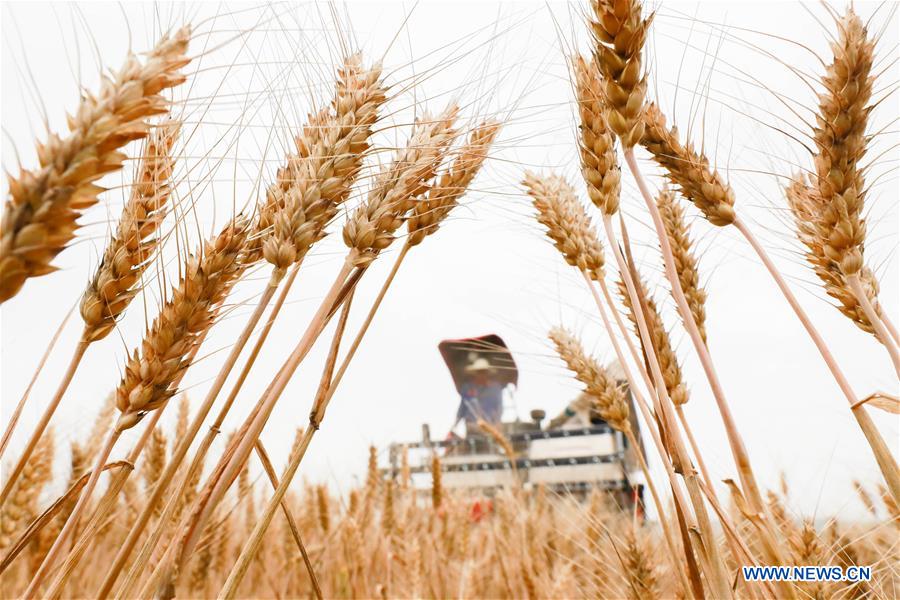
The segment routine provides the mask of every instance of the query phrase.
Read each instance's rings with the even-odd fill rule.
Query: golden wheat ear
[[[578,339],[567,330],[557,327],[550,331],[549,336],[561,358],[579,381],[585,385],[586,390],[599,414],[611,427],[623,432],[631,432],[630,412],[623,387],[592,357],[587,355]]]
[[[641,141],[644,127],[641,117],[641,111],[645,100],[647,82],[642,63],[642,51],[653,16],[643,19],[641,2],[637,0],[592,0],[591,5],[593,14],[589,24],[595,40],[595,62],[603,75],[604,93],[606,105],[606,119],[612,129],[620,139],[625,149],[629,149]]]
[[[804,175],[796,175],[785,189],[786,199],[794,221],[796,235],[806,249],[804,256],[821,282],[827,294],[838,301],[837,308],[858,327],[867,333],[874,334],[874,329],[867,315],[862,309],[856,296],[847,282],[846,276],[837,264],[828,257],[825,250],[825,242],[821,236],[821,230],[816,224],[817,215],[823,212],[823,201],[818,189],[810,184]],[[878,282],[871,271],[864,267],[859,275],[866,285],[869,301],[877,307]]]
[[[406,147],[398,151],[391,165],[377,176],[366,202],[358,207],[343,226],[343,238],[346,245],[354,252],[356,266],[366,266],[394,241],[398,230],[406,220],[419,198],[430,189],[432,180],[450,145],[457,134],[454,124],[458,114],[458,107],[452,105],[434,119],[426,114],[418,121]]]
[[[330,106],[309,117],[309,122],[295,139],[296,152],[288,157],[286,165],[279,170],[276,183],[269,187],[257,226],[263,239],[261,249],[264,258],[282,272],[303,259],[311,247],[325,235],[325,230],[349,196],[370,147],[369,139],[378,117],[378,111],[386,100],[386,89],[382,81],[380,65],[364,68],[359,54],[347,59],[338,74],[334,97]]]
[[[596,281],[603,280],[604,254],[597,233],[576,195],[574,189],[563,177],[556,175],[541,176],[533,173],[527,172],[522,183],[531,199],[537,213],[537,219],[546,229],[546,234],[552,241],[566,262],[582,271]]]
[[[578,55],[573,62],[580,125],[579,146],[583,177],[587,185],[589,198],[605,216],[617,213],[620,199],[621,175],[615,148],[616,135],[609,126],[606,119],[607,106],[603,84],[598,67],[595,60],[589,61]]]
[[[166,120],[154,129],[146,146],[130,196],[123,209],[119,222],[100,263],[81,300],[80,311],[85,323],[84,339],[93,342],[107,336],[138,291],[136,287],[161,240],[156,234],[167,212],[167,203],[172,191],[172,176],[176,160],[171,150],[182,126],[178,121]]]
[[[108,173],[119,170],[126,157],[119,150],[130,142],[145,137],[149,131],[148,118],[167,111],[168,101],[159,93],[183,82],[186,77],[179,72],[190,60],[186,55],[191,30],[185,27],[161,39],[143,63],[132,54],[118,72],[104,80],[99,93],[85,96],[75,114],[67,118],[70,134],[64,138],[54,134],[37,148],[40,168],[34,171],[25,170],[9,180],[9,193],[0,230],[0,303],[17,294],[28,278],[47,274],[56,269],[50,263],[73,238],[79,226],[76,222],[84,210],[94,205],[103,188],[95,183]]]
[[[697,259],[693,242],[690,238],[690,231],[685,219],[684,209],[678,204],[675,192],[664,186],[657,197],[657,204],[674,259],[680,285],[689,306],[691,314],[705,344],[707,340],[705,323],[706,319],[706,312],[705,305],[708,293],[700,285],[700,279]]]
[[[500,124],[492,121],[486,121],[474,130],[452,164],[429,190],[425,198],[416,203],[407,221],[408,235],[406,244],[410,246],[418,245],[427,237],[435,233],[441,224],[458,204],[460,199],[480,170],[500,129]]]
[[[240,257],[245,249],[251,229],[246,219],[238,215],[214,238],[205,244],[201,253],[190,258],[181,281],[145,335],[139,353],[136,349],[126,364],[123,378],[116,392],[116,404],[121,414],[115,428],[119,433],[134,426],[148,413],[160,407],[177,391],[172,385],[180,373],[187,368],[195,346],[213,323],[220,305],[246,268]]]

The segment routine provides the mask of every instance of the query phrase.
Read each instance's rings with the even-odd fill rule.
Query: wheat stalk
[[[735,214],[733,191],[710,166],[707,157],[695,152],[689,144],[685,146],[679,141],[677,129],[666,127],[665,118],[656,106],[651,104],[645,111],[646,126],[643,144],[666,171],[666,175],[712,224],[720,226],[734,225],[751,246],[776,283],[818,349],[839,387],[844,394],[870,446],[888,485],[895,497],[900,498],[900,470],[887,445],[864,408],[856,404],[856,396],[828,347],[765,250],[743,221]],[[664,235],[664,227],[642,179],[633,154],[625,154],[651,211],[662,244],[668,278],[674,290],[680,290],[673,259],[666,249],[668,242]],[[744,484],[756,508],[762,508],[762,499],[757,486]],[[688,327],[692,340],[701,358],[707,353],[698,332]],[[679,311],[686,323],[690,312],[686,299],[678,298]],[[724,398],[719,402],[720,395],[715,393],[721,411],[728,410]],[[718,386],[713,385],[714,393]]]
[[[97,197],[104,189],[95,183],[105,175],[120,169],[125,158],[119,149],[132,141],[145,137],[149,131],[148,118],[166,111],[169,102],[159,93],[183,82],[185,78],[179,71],[191,60],[185,56],[191,29],[185,27],[160,39],[143,64],[133,55],[128,57],[123,67],[115,74],[104,78],[100,91],[96,95],[86,94],[74,115],[68,117],[69,137],[62,138],[55,134],[37,148],[40,169],[35,171],[22,170],[17,177],[9,177],[9,194],[0,228],[0,303],[16,295],[28,278],[46,274],[55,270],[50,261],[71,241],[78,226],[76,222],[83,211],[97,202]]]
[[[376,178],[366,204],[353,214],[344,226],[344,241],[352,249],[345,265],[354,265],[359,269],[364,269],[395,239],[395,233],[415,206],[416,200],[430,189],[436,171],[456,133],[452,125],[458,112],[456,106],[451,106],[433,122],[427,115],[420,120],[406,148],[398,153],[392,165]],[[327,380],[324,373],[310,416],[310,424],[296,454],[282,476],[282,484],[274,495],[248,541],[244,545],[237,563],[231,572],[221,593],[223,597],[232,598],[252,559],[258,551],[260,542],[274,514],[274,508],[283,497],[302,460],[315,432],[322,422],[328,402],[335,387],[332,377],[337,350],[336,343],[345,323],[349,301],[348,296],[329,359]],[[288,360],[266,402],[274,404],[283,389],[282,381],[286,380],[297,366]],[[272,410],[266,407],[254,421],[264,423],[264,415]],[[481,161],[476,161],[473,168],[465,170],[474,176]],[[247,438],[257,435],[255,423]]]
[[[644,414],[645,419],[652,431],[662,458],[667,466],[667,471],[676,501],[683,507],[687,506],[675,478],[674,469],[657,433],[653,427],[655,421],[633,377],[607,317],[606,312],[592,284],[593,279],[598,282],[607,298],[611,302],[602,273],[603,253],[597,234],[571,188],[563,179],[558,177],[542,178],[528,174],[524,183],[538,212],[537,218],[547,229],[547,235],[556,245],[566,262],[579,268],[595,300],[619,360],[625,370],[626,377]],[[640,459],[660,516],[668,545],[675,564],[679,562],[673,536],[666,521],[664,508],[641,455]],[[638,366],[642,365],[613,306],[613,311]],[[683,573],[679,570],[683,589],[688,589],[689,584]],[[654,389],[645,372],[641,371],[649,389]],[[601,268],[593,268],[593,275],[586,269],[599,264]],[[690,552],[689,543],[685,551]],[[638,446],[636,440],[633,445]]]
[[[394,240],[395,235],[418,196],[427,191],[429,183],[455,133],[453,126],[457,111],[454,105],[435,120],[425,117],[419,120],[406,148],[399,151],[393,163],[377,177],[366,203],[355,211],[344,226],[343,235],[345,242],[351,250],[342,268],[304,334],[259,402],[253,414],[245,423],[245,432],[235,452],[222,463],[216,479],[209,482],[209,492],[202,506],[198,506],[190,526],[192,533],[186,539],[179,552],[181,558],[189,555],[196,538],[198,528],[208,517],[212,509],[221,498],[241,465],[247,458],[249,451],[293,373],[307,353],[338,305],[343,286],[353,268],[364,269]],[[305,451],[318,423],[308,429],[296,463],[289,465],[278,491],[282,496]],[[261,520],[254,532],[253,542],[245,545],[246,554],[243,560],[248,562],[268,523]],[[271,507],[278,504],[273,499],[266,512],[269,520],[274,513]],[[243,575],[234,569],[235,579]]]

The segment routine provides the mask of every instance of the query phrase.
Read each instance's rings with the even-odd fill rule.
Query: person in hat
[[[490,423],[499,423],[502,415],[502,394],[504,386],[494,377],[496,373],[495,369],[486,358],[477,357],[465,369],[468,377],[461,387],[461,400],[456,419],[456,423],[464,419],[468,428],[480,418]]]

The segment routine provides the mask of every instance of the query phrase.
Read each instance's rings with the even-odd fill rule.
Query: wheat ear
[[[631,426],[629,405],[626,399],[624,388],[593,358],[586,355],[578,339],[565,329],[558,327],[551,330],[549,336],[556,348],[557,353],[580,382],[586,386],[586,392],[591,399],[600,416],[614,428],[622,432],[628,439],[637,456],[643,473],[649,487],[663,527],[667,545],[673,560],[673,566],[680,574],[680,582],[685,590],[689,589],[687,580],[678,566],[681,562],[677,553],[674,538],[670,530],[664,506],[652,479],[636,434]],[[672,471],[670,481],[678,501],[677,485]],[[665,455],[661,442],[659,448],[665,461]],[[653,421],[648,419],[648,427],[653,428]],[[684,550],[690,552],[690,546]]]
[[[82,100],[75,114],[68,118],[69,136],[62,138],[54,134],[36,149],[41,167],[35,171],[22,170],[17,177],[10,177],[8,197],[0,231],[0,303],[16,295],[27,279],[52,272],[51,260],[73,239],[82,212],[97,202],[97,196],[104,190],[96,182],[106,174],[120,169],[125,157],[119,149],[131,141],[145,137],[149,131],[148,118],[166,111],[169,102],[159,93],[186,80],[179,70],[191,60],[185,56],[191,29],[184,27],[173,34],[163,36],[142,64],[135,55],[129,56],[124,66],[115,74],[104,78],[100,91],[95,95],[88,94]]]
[[[416,203],[407,221],[408,235],[406,243],[410,246],[419,245],[426,237],[435,233],[442,222],[447,218],[480,170],[500,129],[500,124],[493,121],[485,121],[475,128],[451,165],[440,177],[438,181],[429,189],[426,197]]]
[[[352,55],[345,63],[339,74],[332,105],[309,117],[309,123],[296,138],[296,154],[289,156],[286,166],[278,172],[278,183],[269,188],[258,226],[268,232],[262,245],[264,258],[281,271],[303,259],[313,244],[325,235],[325,229],[349,195],[367,153],[372,128],[378,117],[378,111],[386,98],[379,65],[364,70],[360,55]]]
[[[427,113],[418,121],[407,146],[396,154],[391,167],[381,172],[376,178],[366,202],[355,211],[344,225],[343,238],[346,245],[354,251],[354,266],[366,266],[377,257],[378,253],[392,243],[397,232],[420,196],[429,189],[430,183],[450,144],[456,135],[453,125],[459,109],[452,104],[441,115],[432,119]]]
[[[4,504],[0,510],[0,549],[4,549],[10,546],[20,533],[37,514],[38,500],[42,490],[52,480],[52,469],[54,454],[54,438],[52,428],[38,445],[35,451],[27,463],[11,494],[8,502]]]
[[[296,153],[288,157],[286,166],[279,170],[277,180],[268,189],[266,202],[256,226],[263,241],[254,254],[260,253],[276,267],[267,287],[193,419],[187,434],[173,453],[171,467],[163,475],[158,491],[149,499],[119,551],[99,592],[101,598],[109,594],[120,571],[149,520],[148,508],[160,501],[198,432],[246,343],[281,281],[285,269],[291,265],[299,266],[312,244],[324,235],[324,230],[340,206],[345,202],[356,179],[369,146],[369,138],[379,110],[386,98],[379,65],[364,69],[360,55],[351,55],[339,71],[334,96],[330,108],[321,111],[296,139]],[[274,309],[254,351],[217,420],[219,424],[223,421],[255,358],[296,276],[296,268],[285,283],[281,298]],[[189,471],[202,460],[216,430],[215,425],[200,447]],[[163,514],[171,514],[175,506],[174,499],[167,504]],[[149,552],[158,537],[155,533],[144,547]],[[127,581],[122,589],[130,587]]]
[[[788,206],[793,217],[797,236],[806,248],[805,257],[822,283],[827,294],[839,302],[836,308],[864,332],[874,334],[874,328],[850,286],[845,275],[835,263],[826,255],[823,242],[816,224],[817,215],[824,210],[819,192],[816,188],[810,185],[804,175],[800,174],[794,176],[785,190]],[[858,274],[868,291],[867,295],[873,305],[877,306],[878,283],[870,269],[864,266]]]
[[[453,124],[458,110],[452,106],[436,119],[424,118],[418,121],[406,148],[400,150],[392,164],[377,177],[367,201],[352,214],[343,228],[344,240],[351,250],[335,280],[299,342],[259,401],[253,415],[245,423],[246,430],[235,451],[217,473],[217,481],[209,481],[210,490],[202,506],[198,506],[190,526],[191,531],[180,549],[180,557],[188,556],[197,536],[198,524],[205,522],[214,506],[223,496],[249,452],[289,380],[339,305],[344,286],[354,268],[361,272],[394,240],[396,234],[419,195],[426,191],[434,174],[455,134]],[[267,524],[261,520],[253,535],[259,539]],[[298,466],[308,445],[307,441],[297,459]],[[249,555],[256,551],[251,545],[245,545]],[[316,424],[307,431],[315,431]]]
[[[702,340],[706,343],[707,337],[705,325],[707,291],[700,286],[700,278],[695,250],[685,218],[684,211],[677,201],[675,192],[664,186],[656,199],[667,237],[672,251],[681,288],[687,300],[693,320],[699,331]]]
[[[643,411],[648,427],[653,428],[655,422],[632,375],[592,282],[597,280],[609,300],[603,275],[603,250],[593,226],[570,186],[560,177],[540,177],[527,173],[524,184],[538,212],[537,221],[545,226],[547,235],[554,243],[567,263],[579,268],[595,300],[620,362],[625,370],[627,379]],[[648,471],[646,477],[657,506],[674,564],[679,564],[674,538],[665,518],[665,512]],[[663,460],[668,466],[667,470],[675,497],[684,510],[687,506],[675,479],[674,468],[660,441],[655,429],[652,430]],[[690,589],[683,571],[678,570],[683,589]],[[618,198],[613,202],[602,202],[601,210],[618,205]],[[632,346],[632,352],[638,367],[642,364]],[[645,371],[641,370],[649,389],[653,390]],[[627,332],[621,330],[628,342]],[[691,552],[689,544],[685,552]]]
[[[702,365],[724,425],[740,480],[748,494],[754,513],[761,515],[760,529],[770,560],[782,565],[784,555],[778,544],[774,529],[769,519],[764,518],[766,509],[747,451],[728,403],[711,356],[682,285],[675,256],[662,215],[648,188],[639,168],[633,148],[625,151],[625,158],[653,220],[665,266],[665,273],[679,313]],[[722,226],[736,223],[733,191],[710,166],[706,157],[695,152],[691,146],[682,145],[674,128],[668,129],[662,114],[654,104],[649,104],[644,111],[645,129],[643,143],[665,169],[669,179],[679,187],[685,197],[692,201],[711,223]],[[794,594],[788,585],[781,587],[789,596]]]
[[[620,199],[621,174],[617,159],[615,146],[616,136],[609,126],[606,119],[606,97],[596,61],[586,61],[582,56],[578,56],[573,60],[579,119],[579,144],[582,172],[583,177],[587,185],[588,195],[593,204],[604,214],[613,214],[618,211]]]
[[[80,311],[85,324],[84,338],[92,342],[106,337],[138,291],[135,287],[149,263],[160,240],[155,234],[164,219],[172,184],[171,179],[175,164],[172,148],[180,129],[180,122],[169,120],[163,122],[153,130],[146,145],[129,198],[124,207],[115,232],[111,238],[101,261],[81,300]]]
[[[638,280],[635,285],[641,304],[647,307],[645,318],[652,338],[651,347],[644,347],[645,354],[653,352],[656,356],[661,369],[666,388],[670,398],[676,406],[686,404],[690,397],[686,386],[683,381],[683,377],[679,362],[671,345],[671,340],[662,320],[658,307],[650,294],[644,281]],[[624,280],[619,280],[618,285],[621,298],[628,312],[628,316],[638,333],[638,319],[635,307],[629,294]]]
[[[592,398],[594,406],[602,418],[614,428],[624,433],[631,430],[629,417],[630,413],[623,388],[597,361],[585,353],[579,341],[569,332],[561,328],[555,328],[548,333],[560,357],[581,383],[585,385],[587,394]]]
[[[324,412],[350,364],[409,250],[437,232],[441,224],[451,213],[479,171],[499,130],[499,123],[485,122],[474,130],[454,161],[442,174],[436,183],[429,188],[426,196],[414,204],[407,221],[408,236],[389,273],[331,382],[321,404],[316,409],[312,421],[319,424],[324,416]]]
[[[888,351],[896,371],[900,376],[900,352],[897,347],[896,333],[892,336],[884,322],[884,316],[877,302],[877,289],[864,285],[866,277],[871,278],[871,271],[865,268],[864,251],[866,224],[863,216],[865,193],[864,171],[859,164],[866,151],[868,139],[866,134],[874,79],[872,72],[875,45],[861,20],[851,8],[838,22],[839,37],[832,45],[833,59],[821,81],[824,89],[819,95],[819,107],[813,132],[817,153],[815,157],[816,184],[819,203],[812,219],[823,254],[843,275],[875,335]]]
[[[537,220],[547,229],[547,234],[567,263],[586,273],[594,280],[603,280],[604,255],[596,231],[578,199],[573,188],[563,177],[553,174],[546,176],[541,176],[527,171],[523,183],[537,211]]]
[[[670,445],[674,466],[683,476],[694,511],[702,541],[699,550],[700,562],[714,591],[718,596],[731,597],[732,593],[727,581],[721,556],[713,540],[713,530],[704,502],[701,488],[678,428],[661,369],[655,353],[650,351],[646,356],[655,391],[655,409],[665,428]],[[610,215],[604,215],[603,220],[604,228],[611,245],[620,273],[625,283],[632,306],[641,307],[636,313],[639,337],[645,348],[652,347],[653,341],[648,327],[646,314],[636,289],[637,273],[632,270],[626,262],[618,243],[613,229]],[[630,247],[626,239],[624,245],[627,251]]]
[[[641,116],[646,90],[646,79],[642,64],[642,50],[652,18],[643,18],[641,3],[637,0],[591,0],[593,17],[589,23],[595,42],[595,61],[603,76],[604,91],[607,107],[606,119],[612,129],[621,140],[624,148],[629,149],[641,141],[644,127]]]

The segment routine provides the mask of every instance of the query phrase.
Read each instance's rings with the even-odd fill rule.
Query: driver
[[[479,357],[465,368],[467,377],[461,386],[461,399],[456,419],[457,424],[461,419],[466,422],[467,428],[473,425],[480,419],[492,424],[500,422],[502,413],[502,394],[504,386],[492,378],[497,372],[487,359]]]

